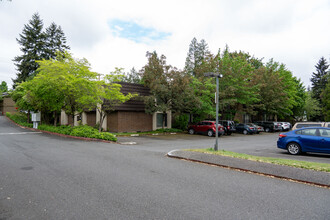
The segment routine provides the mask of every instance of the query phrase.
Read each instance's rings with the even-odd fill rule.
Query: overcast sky
[[[110,73],[116,67],[123,67],[128,72],[133,66],[138,71],[146,64],[147,60],[145,56],[147,51],[154,51],[167,57],[167,63],[178,68],[183,69],[190,42],[195,36],[199,42],[202,38],[208,43],[210,51],[214,53],[228,45],[231,51],[242,50],[267,61],[271,58],[286,65],[293,75],[301,79],[306,86],[310,85],[311,74],[315,71],[315,65],[323,55],[329,63],[330,53],[330,0],[180,0],[169,0],[165,1],[151,0],[16,0],[9,1],[2,0],[0,4],[0,81],[5,81],[12,87],[12,78],[16,78],[16,71],[12,60],[16,56],[21,54],[19,45],[16,40],[22,32],[24,25],[28,23],[34,13],[38,12],[46,28],[53,22],[62,27],[74,57],[81,58],[87,58],[91,64],[92,70],[102,74]]]

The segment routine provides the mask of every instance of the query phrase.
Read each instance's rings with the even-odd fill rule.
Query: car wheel
[[[246,131],[245,129],[243,132],[244,135],[247,135],[248,133],[247,129]]]
[[[287,149],[288,153],[290,153],[292,155],[297,155],[301,154],[301,148],[299,144],[294,142],[292,142],[287,145]]]
[[[265,129],[266,132],[270,132],[270,129],[268,128]]]
[[[188,133],[192,135],[196,132],[193,131],[195,130],[191,128],[191,129],[188,130]]]
[[[207,135],[210,137],[214,136],[213,135],[213,131],[212,130],[208,130]]]
[[[230,131],[229,133],[227,133],[228,136],[232,134]]]

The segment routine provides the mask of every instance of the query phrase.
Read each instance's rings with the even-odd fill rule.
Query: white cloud
[[[205,39],[214,54],[228,43],[231,50],[242,50],[260,58],[265,57],[265,61],[271,58],[283,63],[292,71],[294,75],[301,78],[306,85],[310,84],[309,79],[319,58],[324,55],[329,61],[330,55],[330,33],[329,24],[330,4],[328,0],[281,0],[277,1],[263,0],[253,0],[249,1],[235,0],[230,1],[204,0],[181,1],[169,0],[165,2],[148,0],[135,1],[131,0],[112,1],[100,0],[45,0],[17,0],[10,2],[0,1],[0,14],[1,24],[0,42],[2,46],[0,57],[0,81],[5,80],[11,85],[11,78],[15,78],[15,68],[11,61],[13,57],[20,54],[19,47],[16,41],[24,26],[31,18],[33,13],[38,12],[43,20],[46,28],[52,22],[60,25],[64,31],[74,56],[87,58],[96,72],[107,73],[118,67],[124,67],[127,71],[134,66],[138,71],[147,61],[145,56],[146,52],[156,50],[158,54],[165,54],[168,63],[179,68],[183,68],[189,45],[192,38]],[[144,41],[136,42],[115,36],[109,28],[108,22],[115,19],[133,22],[154,31],[156,37],[158,33],[171,33],[171,35],[159,41]],[[123,27],[118,26],[117,31],[122,31]]]

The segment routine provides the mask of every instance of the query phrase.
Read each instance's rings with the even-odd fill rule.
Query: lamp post
[[[208,73],[204,73],[204,76],[209,77],[215,77],[216,79],[216,93],[215,97],[216,107],[216,126],[215,139],[215,143],[214,150],[217,151],[218,151],[218,127],[219,121],[218,117],[219,105],[219,78],[222,78],[223,75],[221,74],[210,72],[206,72]]]

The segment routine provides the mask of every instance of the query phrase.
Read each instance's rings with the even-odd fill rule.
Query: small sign
[[[37,113],[32,113],[32,122],[42,121],[40,120],[41,116],[41,113],[39,112]]]

